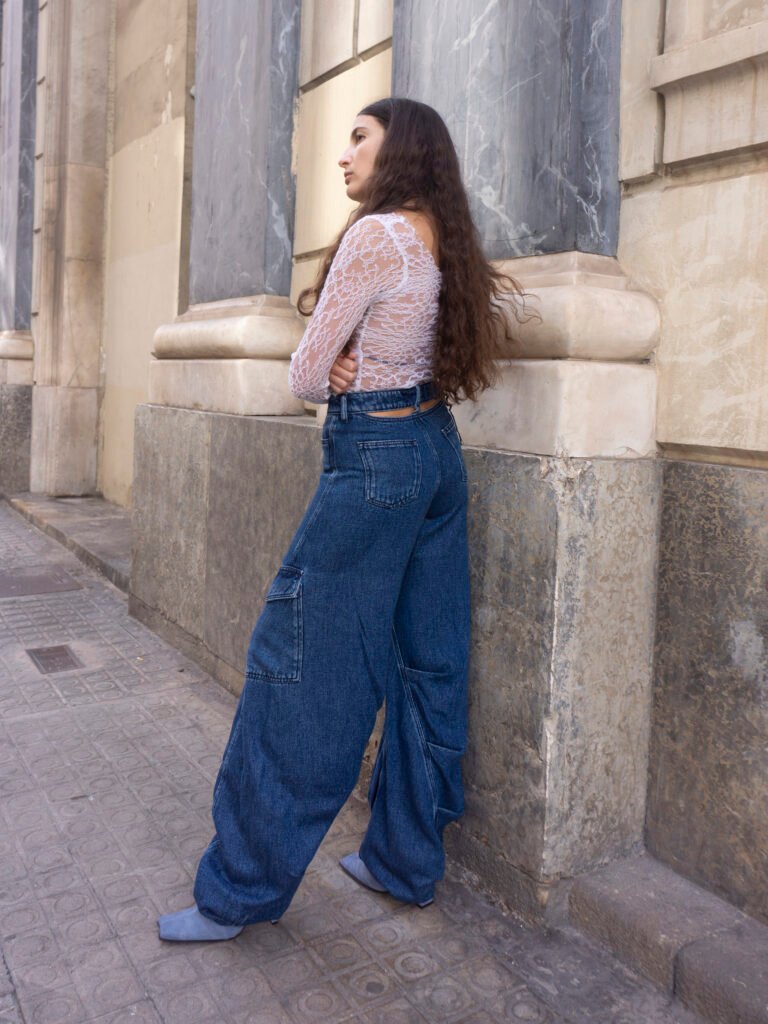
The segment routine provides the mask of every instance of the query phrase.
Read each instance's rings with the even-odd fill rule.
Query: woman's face
[[[367,182],[372,173],[376,157],[385,135],[385,129],[377,119],[368,115],[358,115],[354,120],[350,137],[350,143],[337,162],[343,168],[347,196],[354,201],[362,201],[365,197]]]

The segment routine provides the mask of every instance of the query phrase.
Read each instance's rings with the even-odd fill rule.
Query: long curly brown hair
[[[525,293],[517,281],[493,267],[484,256],[480,237],[472,219],[454,144],[441,115],[425,103],[391,96],[365,106],[358,114],[375,117],[386,131],[377,155],[364,200],[350,215],[347,224],[325,252],[315,283],[300,293],[297,307],[304,316],[311,313],[322,291],[328,272],[345,232],[354,223],[368,214],[391,212],[402,209],[420,211],[430,216],[437,230],[439,262],[442,276],[432,374],[442,397],[454,402],[473,398],[499,380],[496,359],[505,357],[507,343],[515,343],[508,314],[511,309],[517,322],[525,322],[534,313],[522,318],[519,311],[525,310]]]

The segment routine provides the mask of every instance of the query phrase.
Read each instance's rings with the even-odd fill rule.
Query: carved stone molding
[[[499,264],[500,268],[517,280],[526,292],[525,308],[540,315],[520,324],[509,313],[516,341],[509,349],[510,360],[500,363],[501,381],[473,402],[460,403],[455,409],[464,444],[552,456],[634,458],[655,454],[656,372],[649,360],[660,334],[660,315],[656,299],[633,286],[616,259],[576,251],[524,258]]]
[[[621,69],[621,116],[620,177],[623,182],[644,180],[660,172],[664,164],[682,166],[688,161],[747,152],[768,145],[768,20],[757,5],[750,11],[747,4],[720,6],[700,0],[650,0],[622,5],[622,36],[624,40]]]
[[[289,358],[304,330],[305,321],[301,319],[287,298],[273,294],[194,305],[172,323],[161,325],[154,335],[153,354],[160,359],[263,358]]]
[[[513,329],[519,341],[510,355],[532,358],[566,358],[629,361],[645,360],[658,342],[660,323],[658,304],[649,294],[631,287],[630,282],[615,258],[581,253],[575,251],[503,262],[499,268],[512,275],[530,295],[524,300],[528,309],[539,314],[542,320],[532,318],[521,324],[513,323]]]
[[[701,39],[653,58],[650,67],[650,86],[665,96],[664,162],[670,164],[696,158],[752,149],[768,143],[768,20]]]
[[[299,343],[305,324],[287,298],[270,294],[195,305],[170,324],[163,325],[156,331],[149,377],[149,402],[154,404],[246,415],[302,414],[305,404],[288,390],[289,356]]]

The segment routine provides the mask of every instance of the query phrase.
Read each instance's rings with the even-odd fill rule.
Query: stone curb
[[[93,497],[88,499],[88,511],[64,511],[65,507],[56,499],[40,495],[24,494],[5,497],[9,505],[39,529],[56,540],[73,553],[81,562],[100,573],[122,591],[128,593],[130,577],[130,556],[126,557],[126,548],[130,548],[130,534],[131,512],[104,499]]]
[[[620,860],[600,870],[576,879],[570,892],[569,913],[571,923],[609,948],[621,960],[679,999],[681,1003],[715,1024],[768,1024],[768,927],[647,855]]]

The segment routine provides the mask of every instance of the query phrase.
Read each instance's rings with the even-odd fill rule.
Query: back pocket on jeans
[[[365,498],[369,503],[386,508],[397,508],[415,499],[418,495],[421,481],[421,458],[417,441],[412,439],[364,441],[357,442],[364,468],[365,478]]]
[[[278,682],[299,682],[301,675],[303,636],[302,595],[302,570],[289,565],[282,565],[278,571],[268,591],[264,608],[253,629],[246,657],[246,677]]]

